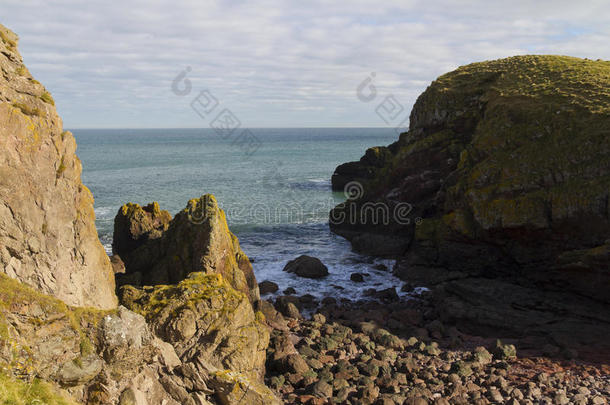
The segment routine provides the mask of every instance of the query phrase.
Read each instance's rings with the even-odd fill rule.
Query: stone
[[[260,294],[263,295],[274,293],[278,291],[279,287],[276,283],[266,280],[258,284],[259,286]]]
[[[283,270],[284,271],[295,274],[301,277],[317,279],[318,278],[323,278],[329,274],[328,269],[319,259],[306,255],[302,255],[286,264]]]
[[[54,378],[63,386],[74,386],[83,384],[93,379],[101,372],[103,364],[102,360],[96,354],[92,354],[85,357],[78,358],[68,362],[61,366]]]
[[[356,282],[361,283],[359,282],[364,282],[364,278],[362,273],[352,273],[350,276],[350,280]]]
[[[115,218],[114,224],[113,253],[116,255],[124,255],[131,260],[131,253],[149,240],[159,239],[168,228],[172,219],[171,214],[165,210],[161,210],[157,202],[153,202],[143,207],[137,204],[129,203],[121,207]]]
[[[147,344],[151,341],[152,337],[145,319],[142,315],[130,311],[123,306],[119,306],[118,313],[107,315],[103,318],[101,325],[102,338],[105,349],[113,349],[117,347],[122,346],[133,349],[138,349]]]
[[[110,261],[97,235],[92,194],[81,182],[82,166],[76,154],[76,143],[73,135],[63,129],[52,98],[43,85],[33,79],[18,51],[18,36],[0,24],[0,32],[4,38],[15,38],[8,41],[0,40],[0,95],[0,219],[0,272],[28,285],[40,292],[60,299],[69,305],[109,309],[115,308],[117,304],[114,275]]]
[[[320,398],[329,398],[332,396],[333,392],[333,387],[325,381],[321,380],[319,381],[313,385],[312,390],[312,394],[317,397]]]
[[[288,326],[286,321],[280,312],[277,311],[274,306],[271,302],[265,300],[261,300],[259,304],[260,311],[261,311],[265,318],[265,321],[271,328],[281,330],[288,330]]]
[[[263,405],[280,405],[281,403],[272,391],[264,385],[250,379],[245,375],[231,371],[224,370],[212,373],[210,377],[210,386],[214,388],[216,394],[223,405],[236,405],[240,404]]]
[[[517,355],[516,349],[514,345],[507,344],[503,344],[500,340],[497,340],[494,349],[494,355],[498,358],[502,360],[507,360],[516,359]]]
[[[479,366],[483,366],[491,363],[493,358],[493,356],[484,347],[480,346],[476,347],[473,353],[473,362]]]

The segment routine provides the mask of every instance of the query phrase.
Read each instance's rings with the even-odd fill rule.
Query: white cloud
[[[388,0],[382,3],[367,0],[337,1],[316,0],[307,2],[270,0],[242,1],[175,0],[167,1],[124,0],[120,2],[88,1],[3,0],[1,22],[21,35],[20,50],[31,72],[52,91],[66,127],[199,127],[208,125],[190,110],[189,103],[196,90],[207,88],[238,116],[245,126],[379,126],[384,124],[375,114],[373,105],[360,102],[355,95],[356,86],[372,72],[376,73],[375,83],[381,95],[393,94],[409,109],[417,96],[435,77],[462,64],[526,53],[568,54],[582,57],[610,59],[610,33],[606,1],[589,1],[585,4],[571,1],[476,1],[448,2]],[[171,80],[186,66],[192,67],[193,95],[181,98],[170,92]]]

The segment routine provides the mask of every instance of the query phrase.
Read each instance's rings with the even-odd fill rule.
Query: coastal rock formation
[[[120,211],[115,218],[114,227],[113,252],[116,255],[123,255],[127,257],[129,253],[145,243],[146,241],[160,238],[167,229],[172,218],[168,211],[161,210],[157,202],[154,202],[141,208],[138,204],[129,203],[121,207]]]
[[[379,146],[368,149],[359,161],[355,162],[347,162],[337,167],[331,179],[331,186],[334,191],[344,191],[345,186],[354,179],[363,179],[372,180],[384,166],[391,160],[395,147],[389,147]]]
[[[70,132],[64,132],[53,101],[42,85],[32,79],[16,49],[17,37],[0,24],[0,244],[0,403],[42,403],[46,404],[193,405],[253,403],[258,404],[279,404],[274,394],[262,383],[269,332],[262,312],[255,312],[252,304],[258,301],[258,288],[248,258],[242,252],[213,196],[190,201],[187,208],[173,219],[155,203],[143,208],[131,203],[122,209],[116,224],[115,250],[125,258],[115,255],[111,263],[97,237],[91,193],[80,183],[81,166],[75,154],[76,144]],[[178,284],[142,288],[122,286],[123,302],[135,311],[117,305],[113,270],[126,281],[134,268],[140,271],[140,280]]]
[[[360,176],[361,172],[371,166],[365,158],[351,165],[359,167],[347,173],[341,165],[336,174],[342,182],[357,181],[363,186],[363,196],[336,207],[331,213],[331,230],[351,240],[355,249],[376,254],[380,241],[384,239],[384,253],[399,259],[394,270],[399,277],[426,285],[449,282],[442,295],[467,285],[471,297],[480,297],[476,285],[485,285],[484,280],[503,279],[537,291],[547,290],[584,296],[595,307],[596,303],[610,304],[610,205],[610,62],[555,56],[520,56],[501,60],[471,64],[439,77],[418,99],[412,111],[409,130],[387,149],[391,154],[372,176]],[[367,204],[383,204],[391,216],[387,224],[367,214]],[[489,322],[490,315],[464,310],[456,318],[473,320],[479,324]],[[507,290],[493,297],[507,307],[520,308]],[[408,217],[397,215],[394,207],[409,205]],[[473,306],[472,300],[461,294],[463,306]],[[590,324],[607,325],[608,320],[596,319]],[[516,333],[523,323],[510,324]]]
[[[172,219],[167,211],[161,211],[157,203],[153,203],[143,208],[136,204],[128,204],[120,208],[115,220],[113,252],[119,255],[125,264],[127,284],[150,285],[176,283],[184,279],[192,272],[216,273],[221,274],[233,288],[246,294],[253,303],[260,299],[258,286],[249,259],[241,249],[237,238],[228,228],[224,212],[220,209],[214,195],[206,194],[200,198],[189,201],[186,208],[180,212]]]
[[[75,153],[76,143],[71,133],[62,130],[62,123],[56,111],[53,99],[47,90],[30,75],[17,49],[17,36],[0,24],[0,157],[0,271],[41,291],[59,298],[68,304],[101,308],[112,308],[116,306],[113,272],[108,258],[97,236],[91,192],[81,183],[81,165]]]
[[[126,299],[141,315],[119,306],[118,310],[103,311],[85,308],[70,308],[58,299],[42,294],[4,275],[0,275],[0,368],[11,373],[10,384],[2,380],[0,386],[3,392],[23,381],[38,385],[51,383],[46,390],[58,398],[66,396],[65,404],[72,400],[89,404],[188,404],[192,405],[216,403],[236,404],[240,401],[227,392],[228,377],[242,383],[241,387],[255,403],[277,403],[274,394],[262,384],[265,355],[269,334],[261,315],[255,315],[245,295],[232,289],[219,275],[194,275],[177,286],[159,287],[148,293],[126,286],[130,299]],[[190,328],[189,318],[193,323],[193,336],[188,340]],[[168,341],[163,341],[154,335],[156,331]],[[228,396],[228,402],[222,402]]]
[[[155,334],[173,345],[178,355],[184,363],[206,362],[220,369],[229,369],[243,374],[254,380],[263,380],[265,352],[269,339],[269,333],[264,323],[262,313],[255,314],[246,295],[233,289],[221,274],[191,273],[187,278],[176,285],[164,285],[140,289],[130,286],[124,286],[121,290],[121,303],[129,308],[145,317]]]

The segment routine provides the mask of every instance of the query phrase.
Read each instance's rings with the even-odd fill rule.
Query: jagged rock
[[[264,316],[267,323],[271,328],[281,330],[288,330],[287,321],[283,318],[282,314],[277,311],[274,306],[271,302],[264,300],[260,300],[260,309]]]
[[[355,179],[373,179],[381,168],[392,158],[392,154],[389,148],[383,146],[373,147],[368,149],[363,157],[358,161],[345,163],[337,167],[331,179],[331,183],[333,191],[344,191],[345,186],[351,181]]]
[[[570,289],[582,294],[610,302],[609,254],[605,242],[610,232],[610,222],[607,202],[610,185],[610,146],[607,129],[610,118],[610,98],[608,94],[610,62],[554,56],[520,56],[501,60],[471,64],[439,77],[418,99],[411,114],[410,127],[390,149],[392,153],[378,176],[371,180],[362,179],[366,197],[336,209],[335,214],[348,211],[357,223],[330,223],[333,230],[353,240],[370,232],[408,242],[408,252],[394,252],[407,258],[404,268],[423,267],[477,274],[483,270],[486,277],[517,273],[549,288]],[[413,209],[407,218],[394,218],[391,224],[375,226],[359,220],[366,202],[411,204]]]
[[[124,307],[120,306],[117,313],[106,315],[102,320],[100,329],[102,346],[104,349],[104,356],[108,358],[120,358],[125,356],[125,352],[139,349],[150,343],[153,337],[143,316],[128,310]]]
[[[141,208],[138,204],[128,203],[120,208],[114,222],[113,253],[119,255],[124,254],[128,257],[131,252],[146,242],[146,241],[160,238],[168,228],[172,217],[168,211],[161,210],[157,202],[154,202]]]
[[[125,265],[120,256],[115,254],[115,255],[111,256],[110,259],[113,271],[116,274],[123,274],[126,272]]]
[[[231,371],[224,370],[215,372],[211,374],[210,384],[214,389],[222,404],[227,405],[249,404],[256,405],[279,405],[281,403],[269,388],[260,382],[254,381],[242,374]]]
[[[260,379],[264,374],[265,351],[269,341],[269,334],[261,313],[255,314],[247,297],[241,292],[234,290],[220,274],[191,273],[188,278],[175,285],[165,285],[140,289],[130,286],[123,286],[121,290],[121,303],[130,309],[144,316],[158,336],[173,345],[182,362],[187,362],[202,359],[216,367],[240,372],[254,379]]]
[[[297,258],[288,262],[282,270],[290,273],[294,273],[301,277],[310,278],[321,278],[328,275],[328,268],[317,258],[305,255],[302,255]]]
[[[92,195],[81,182],[81,165],[75,153],[76,144],[71,132],[63,131],[61,120],[57,114],[52,97],[41,84],[34,80],[25,66],[17,49],[17,36],[0,24],[0,68],[3,73],[0,77],[0,271],[41,291],[59,298],[69,305],[108,308],[115,308],[114,278],[110,262],[97,236]]]
[[[165,211],[161,211],[155,203],[151,204],[145,209],[133,204],[122,206],[115,220],[114,239],[120,241],[115,244],[115,252],[120,254],[126,266],[126,283],[141,280],[141,285],[151,285],[176,283],[184,279],[192,272],[219,273],[236,289],[245,293],[253,303],[260,299],[258,286],[249,259],[241,249],[237,238],[229,231],[224,212],[220,209],[214,195],[206,194],[200,198],[189,201],[187,207],[167,223],[168,215]]]

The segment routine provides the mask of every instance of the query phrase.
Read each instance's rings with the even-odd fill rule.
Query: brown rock
[[[56,111],[53,99],[43,86],[34,80],[24,65],[17,48],[18,36],[0,24],[0,32],[7,41],[0,41],[0,107],[0,271],[45,293],[59,298],[70,305],[109,309],[117,306],[114,291],[114,278],[109,259],[98,239],[91,193],[81,182],[81,164],[76,155],[76,144],[72,134],[62,129],[62,123]]]
[[[246,294],[253,303],[260,299],[258,286],[249,259],[241,249],[237,238],[228,228],[224,211],[220,209],[214,195],[208,194],[198,199],[189,200],[186,208],[179,213],[167,224],[168,215],[165,211],[161,211],[155,203],[143,208],[133,204],[127,204],[120,209],[115,220],[115,248],[125,263],[127,274],[141,274],[143,285],[176,283],[184,279],[192,272],[219,273],[228,281],[233,288]]]

